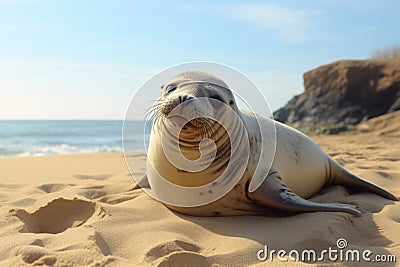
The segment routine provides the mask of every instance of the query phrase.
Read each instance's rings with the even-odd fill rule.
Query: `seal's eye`
[[[175,85],[168,85],[166,88],[166,92],[169,93],[170,93],[176,90],[177,88],[177,86]]]
[[[221,102],[224,102],[222,98],[223,97],[221,97],[218,95],[214,95],[209,98],[212,98]]]

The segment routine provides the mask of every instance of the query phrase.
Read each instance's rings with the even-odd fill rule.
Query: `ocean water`
[[[79,120],[0,120],[0,157],[30,156],[83,153],[110,152],[122,151],[122,133],[123,121]],[[130,123],[129,140],[129,145],[131,150],[143,150],[143,133],[144,121],[135,121]]]

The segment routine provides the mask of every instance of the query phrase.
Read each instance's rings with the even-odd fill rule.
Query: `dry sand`
[[[377,254],[395,254],[400,263],[400,204],[369,193],[349,194],[341,185],[325,189],[322,195],[314,197],[313,201],[354,203],[371,211],[359,217],[341,213],[318,212],[285,217],[248,216],[238,217],[192,217],[179,214],[171,211],[139,190],[132,190],[134,184],[126,167],[122,153],[51,156],[0,159],[0,266],[44,265],[61,266],[230,266],[265,265],[257,260],[256,253],[266,245],[271,249],[313,249],[320,251],[329,247],[335,248],[337,238],[346,238],[349,249],[370,250]],[[325,150],[348,169],[400,196],[400,111],[370,121],[355,132],[332,136],[319,136],[313,137]],[[144,169],[145,157],[143,153],[137,153],[136,160]],[[271,264],[289,266],[289,263],[279,263],[276,258]],[[336,263],[340,265],[354,265],[354,263]],[[395,266],[393,262],[384,266]]]

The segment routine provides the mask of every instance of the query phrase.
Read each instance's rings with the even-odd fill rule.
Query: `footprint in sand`
[[[374,165],[370,163],[367,165],[363,165],[359,164],[358,163],[357,168],[361,169],[365,169],[370,170],[368,169],[375,170],[373,169],[380,170],[390,170],[390,168],[384,166],[378,165]]]
[[[206,267],[210,266],[214,266],[216,265],[211,265],[207,260],[207,258],[200,254],[193,252],[187,251],[183,251],[185,252],[174,252],[169,255],[162,258],[157,265],[158,267],[179,266],[202,266]],[[187,264],[190,263],[190,265]]]
[[[163,242],[150,249],[145,256],[145,260],[150,263],[158,262],[157,266],[184,266],[185,263],[189,262],[193,263],[193,266],[210,266],[207,261],[206,257],[200,254],[200,248],[193,244],[186,242],[178,240],[170,241]]]
[[[51,252],[46,249],[42,247],[34,246],[27,246],[17,251],[16,256],[20,256],[25,263],[29,264],[33,264],[36,266],[52,266],[56,263],[57,259]]]
[[[392,178],[390,174],[386,172],[378,171],[377,170],[377,174],[378,174],[382,177],[386,179],[391,179]]]
[[[95,199],[97,199],[106,195],[107,195],[107,192],[105,190],[103,185],[98,185],[100,186],[95,186],[83,187],[81,191],[78,194],[92,200]]]
[[[135,199],[138,197],[142,195],[142,194],[141,190],[132,190],[134,191],[130,191],[112,194],[106,195],[100,198],[99,198],[95,200],[100,202],[112,205],[118,204]]]
[[[96,203],[78,199],[69,200],[61,198],[59,198],[50,202],[45,206],[40,208],[32,213],[30,213],[23,209],[16,209],[10,210],[11,214],[19,218],[26,225],[22,231],[23,232],[38,233],[48,233],[55,234],[63,232],[69,228],[78,227],[82,225],[90,219],[94,217],[99,218],[105,217],[106,213],[104,209]]]
[[[70,186],[67,184],[44,184],[38,187],[38,188],[46,193],[51,193],[63,190],[65,187]]]
[[[86,175],[76,174],[78,175],[74,175],[74,178],[82,180],[105,180],[113,176],[111,175],[106,174],[104,175]]]

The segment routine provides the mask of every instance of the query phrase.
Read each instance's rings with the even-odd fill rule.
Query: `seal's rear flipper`
[[[150,188],[150,186],[146,173],[133,188],[133,190],[143,188]]]
[[[260,187],[253,192],[248,193],[249,197],[263,205],[280,210],[299,213],[304,212],[331,211],[340,212],[344,212],[359,216],[363,213],[363,210],[353,205],[348,204],[330,203],[317,203],[306,200],[297,195],[288,188],[279,177],[279,173],[272,169],[271,171]]]
[[[372,183],[367,181],[348,171],[341,166],[335,161],[331,160],[330,164],[332,179],[331,179],[333,184],[344,185],[355,191],[366,191],[374,193],[386,198],[395,201],[400,200],[395,196],[386,190]]]

